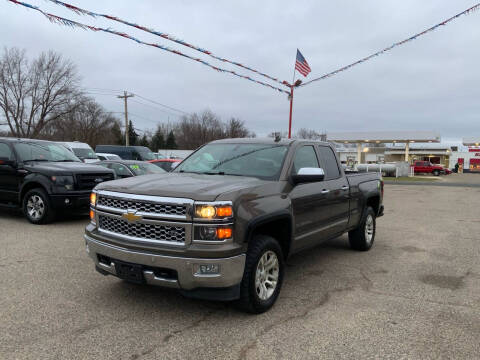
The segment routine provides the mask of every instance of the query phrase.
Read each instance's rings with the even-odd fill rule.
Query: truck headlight
[[[93,191],[90,195],[90,204],[92,207],[96,207],[97,199],[97,194],[94,192]]]
[[[233,208],[231,202],[219,202],[217,203],[213,202],[211,203],[197,203],[195,206],[195,217],[201,219],[227,219],[233,217]]]
[[[74,180],[73,176],[51,176],[51,180],[53,181],[56,186],[65,187],[65,189],[69,190],[73,190]]]

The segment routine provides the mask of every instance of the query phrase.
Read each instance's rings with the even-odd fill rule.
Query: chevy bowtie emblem
[[[133,222],[140,221],[142,218],[142,216],[138,215],[136,215],[136,211],[127,211],[127,213],[122,214],[122,218],[128,221],[129,222]]]
[[[103,179],[101,178],[97,178],[93,181],[97,183],[103,182]]]

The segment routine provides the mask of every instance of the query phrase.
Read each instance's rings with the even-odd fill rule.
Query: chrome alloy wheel
[[[374,234],[374,220],[372,215],[370,214],[368,214],[368,215],[365,222],[365,239],[367,243],[368,244],[370,244],[372,242]]]
[[[38,195],[32,195],[28,200],[27,204],[27,208],[28,214],[33,220],[38,220],[42,218],[45,212],[45,204],[42,198]]]
[[[274,293],[278,283],[279,277],[279,262],[276,254],[273,251],[267,250],[261,257],[257,265],[255,277],[255,286],[256,292],[259,298],[264,301],[269,299]]]

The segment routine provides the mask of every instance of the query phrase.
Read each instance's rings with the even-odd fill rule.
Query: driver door
[[[322,232],[325,227],[328,220],[327,195],[323,190],[323,182],[314,182],[310,183],[298,184],[292,189],[290,195],[295,222],[294,225],[294,239],[291,250],[295,251],[312,246],[320,242],[322,238]],[[294,175],[302,168],[320,168],[317,154],[313,145],[305,145],[298,148],[295,154],[291,171]]]
[[[19,184],[20,178],[17,173],[17,169],[10,165],[0,164],[0,202],[3,203],[17,202]],[[0,141],[0,160],[16,160],[12,149],[9,144]]]

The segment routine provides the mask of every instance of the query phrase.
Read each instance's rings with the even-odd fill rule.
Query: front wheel
[[[28,221],[34,224],[45,224],[51,222],[54,218],[55,214],[52,208],[50,200],[47,194],[44,190],[40,188],[29,190],[24,197],[23,202],[23,211]]]
[[[433,173],[434,176],[439,176],[440,174],[441,173],[437,170],[434,170]]]
[[[241,284],[240,298],[237,303],[241,309],[251,313],[257,314],[262,313],[270,309],[274,304],[278,297],[283,281],[285,264],[282,250],[278,242],[272,237],[262,235],[258,235],[253,238],[248,250],[243,278]]]
[[[374,211],[371,207],[367,207],[366,212],[362,221],[358,228],[349,232],[349,241],[351,248],[356,250],[363,251],[368,251],[373,245],[375,237],[376,229],[376,216]]]

